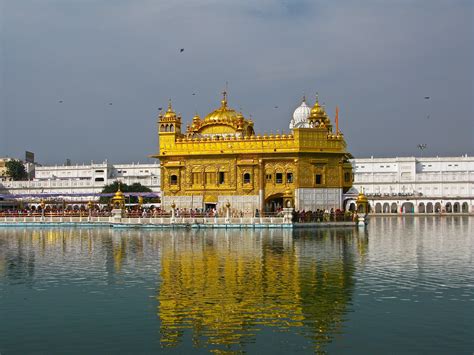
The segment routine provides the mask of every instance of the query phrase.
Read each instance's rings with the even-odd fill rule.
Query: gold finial
[[[171,99],[169,99],[168,106],[168,112],[171,112],[172,110],[172,103]]]
[[[319,94],[320,93],[316,92],[316,103],[319,103]]]
[[[223,94],[223,98],[221,102],[222,106],[222,108],[226,108],[227,106],[227,91],[225,90],[221,93]]]
[[[303,97],[302,102],[306,103],[304,102],[306,102],[306,98],[304,94]]]

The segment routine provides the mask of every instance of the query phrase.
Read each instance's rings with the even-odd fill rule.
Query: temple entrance
[[[216,203],[205,203],[205,211],[209,211],[216,210]]]
[[[265,200],[265,212],[268,213],[273,213],[281,211],[281,210],[284,206],[283,205],[283,198],[282,194],[279,194],[271,196]]]

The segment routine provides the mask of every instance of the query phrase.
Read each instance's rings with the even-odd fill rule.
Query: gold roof
[[[360,191],[358,195],[357,200],[356,199],[357,204],[364,203],[368,203],[368,199],[367,198],[363,192],[364,191]]]
[[[245,131],[247,135],[254,134],[253,127],[253,121],[245,119],[242,113],[235,110],[227,106],[227,94],[224,90],[223,94],[223,98],[221,101],[221,106],[207,115],[202,120],[196,115],[193,119],[193,124],[188,131],[201,132],[205,129],[207,133],[213,132],[214,133],[232,133],[236,131]],[[211,127],[230,127],[225,129],[218,129],[219,132],[213,130]],[[230,129],[230,131],[223,132]]]
[[[118,189],[115,193],[114,198],[113,196],[113,200],[124,200],[124,195],[120,188],[120,182],[118,185]]]
[[[312,109],[311,108],[311,112],[310,116],[313,117],[317,116],[321,116],[325,115],[325,111],[323,107],[320,104],[319,106],[319,101],[318,94],[316,94],[316,101]]]
[[[244,118],[242,114],[232,109],[227,106],[227,94],[224,90],[223,94],[223,98],[221,101],[221,107],[208,114],[204,119],[204,122],[232,121],[233,122],[237,121],[242,118]]]
[[[170,98],[168,105],[168,109],[164,115],[163,118],[173,119],[176,118],[176,114],[173,110],[172,107],[171,100]]]

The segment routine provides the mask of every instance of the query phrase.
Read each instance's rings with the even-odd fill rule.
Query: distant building
[[[0,183],[0,193],[19,194],[58,193],[71,194],[77,194],[100,193],[105,185],[118,181],[129,185],[135,183],[139,183],[150,188],[154,192],[160,192],[160,167],[159,163],[149,164],[111,164],[107,162],[101,163],[92,163],[89,165],[80,165],[40,166],[36,166],[34,179],[30,181],[7,181]],[[87,200],[91,197],[79,197],[73,199],[80,200]],[[67,197],[71,199],[74,197]]]
[[[5,158],[0,158],[0,181],[11,181],[12,177],[7,174],[6,162],[14,160],[19,160],[21,161],[20,159],[15,159],[8,157],[3,157]],[[34,173],[36,164],[32,162],[22,161],[23,165],[24,165],[26,173],[27,173],[26,178],[26,180],[32,179],[34,177]]]
[[[353,187],[358,190],[363,189],[368,198],[372,212],[377,213],[434,213],[438,212],[455,213],[474,213],[474,157],[465,156],[456,157],[416,157],[378,158],[360,158],[352,160],[354,176]],[[346,201],[347,209],[355,209],[355,199],[348,197]]]
[[[11,161],[13,159],[6,157],[2,158],[0,158],[0,181],[10,181],[11,179],[11,178],[7,173],[6,163],[9,161]]]

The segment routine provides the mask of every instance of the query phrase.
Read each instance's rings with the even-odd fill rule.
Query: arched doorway
[[[441,204],[440,202],[436,202],[435,204],[435,208],[434,212],[437,213],[438,213],[442,212],[441,208]]]
[[[381,213],[382,211],[382,207],[381,203],[376,203],[375,206],[375,213]]]
[[[402,213],[414,213],[414,206],[412,202],[404,202],[402,205],[401,209]]]
[[[426,206],[426,213],[433,213],[433,204],[430,202],[428,202]]]
[[[383,212],[386,213],[390,213],[390,207],[389,203],[384,203],[383,208]]]
[[[453,212],[456,213],[460,213],[460,206],[459,202],[455,202],[453,205]]]
[[[280,211],[283,207],[283,194],[276,194],[268,197],[265,201],[265,212],[268,213],[272,213]]]
[[[349,205],[348,210],[352,212],[354,212],[356,208],[356,204],[353,202],[352,201]]]
[[[392,213],[396,213],[398,212],[398,208],[397,203],[393,202],[391,205],[391,207],[390,212]]]
[[[464,202],[462,205],[462,213],[469,213],[469,206],[467,202]]]
[[[449,201],[447,204],[446,202],[446,206],[445,209],[447,213],[452,213],[452,205]]]
[[[419,202],[418,211],[420,213],[424,213],[426,212],[425,207],[425,205],[422,201],[420,204]]]

